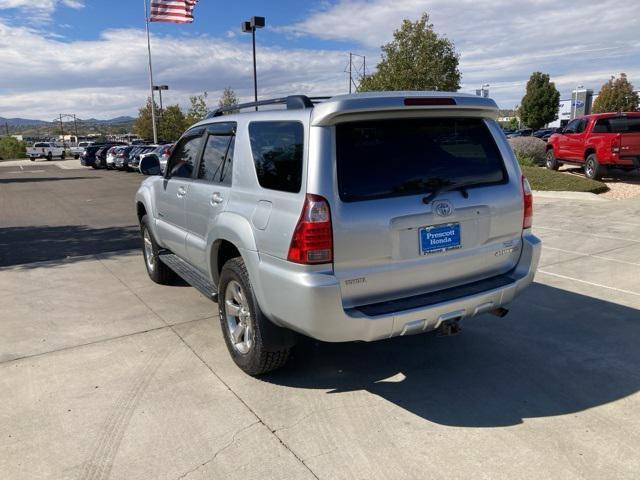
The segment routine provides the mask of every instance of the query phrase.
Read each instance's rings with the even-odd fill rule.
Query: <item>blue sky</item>
[[[326,94],[344,93],[348,85],[345,71],[348,51],[367,55],[368,65],[373,68],[379,59],[381,44],[387,42],[404,18],[417,19],[423,11],[429,12],[436,31],[452,39],[461,57],[462,91],[472,92],[483,83],[491,83],[491,96],[504,108],[511,108],[520,102],[529,74],[537,70],[549,73],[564,97],[579,83],[596,90],[611,75],[626,71],[631,81],[640,87],[640,2],[613,0],[583,0],[578,7],[555,0],[394,0],[326,0],[318,2],[281,1],[237,1],[201,0],[195,11],[196,22],[192,25],[152,24],[154,59],[156,82],[172,86],[165,101],[186,105],[189,96],[207,90],[212,107],[224,86],[230,86],[245,100],[252,95],[250,36],[240,33],[240,22],[254,14],[266,16],[268,27],[258,33],[260,94],[265,97],[293,93]],[[17,116],[49,120],[59,113],[75,113],[82,117],[108,118],[120,115],[134,115],[147,94],[146,46],[142,0],[0,0],[0,117]]]

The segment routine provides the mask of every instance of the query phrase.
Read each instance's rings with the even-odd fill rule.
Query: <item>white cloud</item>
[[[21,14],[20,18],[26,20],[24,23],[39,24],[46,23],[50,21],[53,14],[59,6],[63,6],[75,9],[82,9],[85,5],[83,0],[0,0],[0,10],[6,10],[15,9],[20,10]]]
[[[60,113],[75,113],[81,117],[106,118],[119,115],[134,114],[147,97],[148,79],[146,37],[143,30],[130,29],[108,30],[98,40],[65,42],[55,38],[46,38],[29,28],[8,26],[0,21],[0,64],[4,66],[0,84],[0,116],[11,117],[18,116],[48,120]],[[218,39],[207,36],[178,38],[154,36],[152,42],[155,82],[170,85],[171,90],[162,96],[166,103],[187,103],[189,95],[208,91],[213,106],[224,87],[231,86],[242,99],[249,99],[252,95],[252,64],[250,43]],[[258,62],[260,96],[278,96],[291,93],[330,94],[344,89],[343,63],[346,53],[337,51],[290,49],[261,47]]]
[[[367,65],[373,65],[379,58],[379,45],[390,40],[403,18],[417,19],[424,10],[429,11],[436,30],[453,40],[461,56],[463,91],[472,91],[487,82],[491,84],[491,95],[505,108],[520,102],[528,76],[535,70],[549,72],[564,96],[578,83],[597,89],[610,75],[625,71],[636,86],[640,86],[640,3],[616,0],[584,0],[577,8],[554,0],[537,0],[514,2],[510,0],[404,0],[338,0],[324,3],[300,23],[275,29],[290,35],[348,42],[341,48],[331,50],[260,46],[258,60],[260,96],[264,97],[294,93],[321,94],[344,93],[347,85],[344,68],[349,50],[367,55]],[[60,113],[75,113],[81,117],[109,118],[113,116],[135,114],[147,95],[148,81],[145,33],[140,29],[117,29],[104,31],[98,39],[89,41],[66,41],[30,27],[20,26],[0,16],[0,117],[19,116],[49,120]],[[213,106],[224,87],[231,86],[243,100],[252,98],[251,46],[247,40],[221,32],[220,38],[208,36],[154,36],[152,41],[155,82],[170,85],[171,90],[164,96],[165,102],[187,104],[188,96],[207,90]],[[40,0],[38,7],[49,16],[61,5],[80,9],[85,2],[74,0]],[[0,0],[0,9],[32,7],[35,0]]]
[[[564,95],[579,82],[596,89],[613,74],[625,72],[640,85],[640,1],[588,0],[577,3],[548,0],[516,1],[509,0],[398,0],[391,2],[384,0],[340,0],[327,4],[298,24],[279,28],[283,32],[297,36],[310,36],[328,40],[355,42],[361,45],[362,53],[372,54],[377,62],[379,55],[379,46],[392,38],[392,34],[405,18],[416,20],[424,11],[428,12],[437,32],[444,34],[454,42],[461,57],[460,67],[463,75],[463,90],[472,90],[487,82],[492,84],[492,96],[505,106],[511,106],[520,100],[529,74],[537,70],[550,73]]]

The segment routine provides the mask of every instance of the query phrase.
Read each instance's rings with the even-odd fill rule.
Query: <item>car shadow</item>
[[[97,180],[103,177],[23,177],[21,178],[0,178],[0,184],[32,183],[45,182],[59,181],[80,180]]]
[[[262,377],[264,381],[287,387],[325,390],[330,394],[363,390],[376,395],[427,420],[444,425],[483,428],[516,425],[529,418],[568,415],[615,401],[636,393],[640,386],[640,310],[536,283],[512,304],[510,314],[502,319],[487,315],[463,322],[463,331],[459,336],[438,338],[429,334],[371,343],[331,344],[305,340],[296,348],[293,361],[281,371]]]
[[[82,225],[68,225],[66,226],[37,226],[0,228],[0,267],[3,267],[55,260],[61,260],[75,257],[135,249],[140,252],[141,246],[140,234],[138,226],[95,228]],[[23,268],[29,268],[28,264]]]

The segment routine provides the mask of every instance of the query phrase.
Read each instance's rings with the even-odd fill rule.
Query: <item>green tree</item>
[[[640,102],[638,94],[634,92],[634,88],[627,78],[626,73],[621,73],[619,78],[612,76],[609,81],[602,86],[599,94],[594,103],[593,108],[593,113],[620,112],[632,112],[638,110]]]
[[[438,35],[429,21],[429,15],[425,12],[418,21],[414,22],[405,19],[400,28],[394,32],[394,40],[382,46],[381,60],[374,73],[363,78],[359,87],[359,91],[404,90],[426,90],[457,91],[460,87],[461,74],[458,68],[459,56],[456,52],[454,44],[445,37]]]
[[[139,109],[139,113],[137,118],[134,123],[133,127],[133,131],[140,137],[148,140],[153,139],[152,113],[151,110],[151,100],[152,99],[148,98],[146,104]],[[155,104],[156,115],[159,111],[159,108],[157,104]]]
[[[186,118],[179,105],[175,104],[165,108],[160,113],[158,120],[158,138],[162,140],[172,142],[178,140],[185,130]]]
[[[239,104],[238,99],[234,91],[229,87],[225,87],[221,97],[218,102],[219,108],[226,108],[235,106]],[[234,110],[227,112],[227,114],[238,113],[238,110]]]
[[[187,127],[188,127],[202,120],[207,116],[208,112],[207,101],[208,93],[205,91],[202,95],[190,96],[190,106],[188,111],[186,115],[186,123]]]
[[[535,130],[541,128],[545,125],[556,120],[558,117],[560,94],[556,88],[554,83],[550,81],[549,75],[539,72],[534,72],[531,76],[527,84],[525,97],[523,97],[519,111],[522,122],[527,126]]]
[[[6,136],[6,137],[0,138],[0,159],[9,159],[24,158],[26,155],[26,144],[20,141],[15,138]]]

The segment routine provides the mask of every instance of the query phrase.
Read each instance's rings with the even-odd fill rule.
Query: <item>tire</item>
[[[161,249],[156,242],[151,231],[148,227],[148,215],[142,217],[140,225],[142,242],[143,255],[146,269],[149,277],[156,283],[165,285],[173,283],[176,278],[175,272],[159,260],[159,253]]]
[[[218,302],[220,322],[227,347],[232,358],[238,367],[251,376],[257,376],[284,367],[289,357],[291,347],[295,344],[295,334],[272,323],[262,312],[255,298],[247,270],[243,261],[239,256],[226,262],[222,270],[219,283],[219,298]],[[243,336],[234,341],[232,332],[236,333],[237,329],[241,329],[239,333]],[[238,309],[237,316],[233,313],[232,308]]]
[[[30,156],[30,161],[35,162],[35,158],[31,157]]]
[[[75,159],[79,159],[80,156],[76,154],[74,154],[73,158]]]
[[[587,158],[584,165],[584,170],[586,178],[597,180],[602,176],[603,172],[603,168],[598,162],[595,154],[590,154]]]
[[[51,152],[50,151],[47,155],[47,161],[52,161],[53,157]]]
[[[66,156],[66,153],[62,153],[60,158],[62,159],[60,160],[65,160]]]
[[[559,166],[559,164],[555,157],[553,150],[554,149],[549,149],[546,154],[545,161],[545,165],[547,169],[552,170],[558,170]]]

